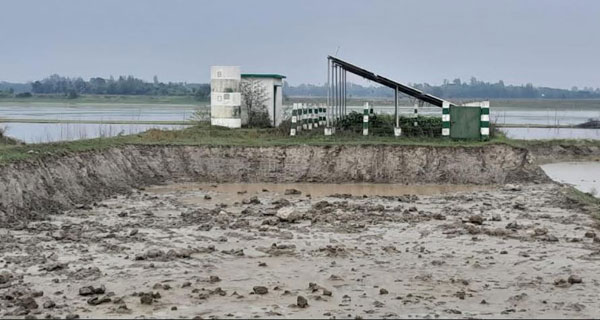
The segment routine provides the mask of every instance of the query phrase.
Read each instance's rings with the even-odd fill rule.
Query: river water
[[[190,119],[194,113],[201,106],[185,105],[100,104],[83,104],[73,105],[58,103],[43,103],[17,104],[1,103],[0,108],[0,119],[54,120],[101,121],[185,121]],[[134,134],[154,128],[164,130],[181,129],[187,126],[179,125],[140,124],[106,124],[74,123],[4,123],[0,122],[0,127],[6,128],[6,134],[28,143],[37,143],[63,141],[115,136],[121,134]]]
[[[81,104],[73,105],[61,103],[0,103],[0,119],[58,120],[128,121],[188,121],[197,109],[207,110],[208,106],[200,105],[104,104]],[[4,123],[0,122],[0,127],[6,128],[8,135],[29,143],[35,143],[82,139],[123,134],[133,134],[153,128],[163,129],[180,129],[186,126],[176,125],[114,124],[33,123]],[[501,124],[543,124],[547,125],[558,124],[562,125],[582,123],[591,118],[600,118],[600,111],[596,108],[585,108],[563,107],[545,108],[495,107],[492,101],[491,120]],[[520,139],[600,139],[600,130],[578,129],[507,128],[503,129],[509,137]],[[440,109],[436,107],[420,108],[420,114],[440,116]],[[377,113],[393,114],[394,110],[392,106],[374,106]],[[402,115],[413,115],[413,107],[404,106],[399,109]],[[347,110],[362,112],[362,106],[349,106]]]

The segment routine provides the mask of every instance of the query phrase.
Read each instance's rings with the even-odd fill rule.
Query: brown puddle
[[[422,185],[384,184],[361,183],[351,184],[302,183],[221,183],[217,184],[213,183],[180,183],[163,186],[154,186],[147,189],[150,192],[161,194],[176,191],[204,191],[230,194],[234,197],[245,198],[249,195],[266,192],[284,194],[286,189],[296,189],[302,192],[303,195],[309,194],[315,197],[323,197],[335,194],[350,194],[354,196],[397,196],[407,194],[424,195],[487,190],[491,189],[495,186],[467,185],[438,185],[440,184]]]

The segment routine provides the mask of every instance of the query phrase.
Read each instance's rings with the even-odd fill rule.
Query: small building
[[[239,128],[242,126],[241,105],[241,95],[240,88],[241,74],[239,66],[211,66],[211,125],[222,126],[232,128]]]
[[[264,88],[267,97],[266,102],[266,107],[273,126],[277,126],[284,120],[283,109],[283,80],[287,77],[277,74],[241,74],[241,81],[258,81],[260,85]]]

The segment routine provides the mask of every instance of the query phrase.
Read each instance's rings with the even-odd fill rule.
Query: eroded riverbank
[[[50,213],[56,213],[118,194],[127,193],[132,187],[147,186],[168,181],[180,182],[191,181],[197,182],[336,183],[455,184],[473,184],[477,185],[549,181],[541,169],[534,164],[529,152],[525,149],[498,144],[494,145],[463,147],[445,147],[398,145],[240,147],[131,145],[97,151],[75,153],[59,156],[50,156],[0,165],[0,223],[8,224],[43,218]]]
[[[537,317],[595,317],[600,311],[597,293],[600,282],[600,245],[592,219],[565,200],[559,186],[553,184],[493,186],[453,192],[424,192],[391,196],[363,195],[365,190],[341,185],[327,196],[319,192],[308,195],[302,190],[279,190],[272,185],[250,184],[235,187],[206,184],[177,184],[148,188],[52,216],[46,221],[30,222],[17,229],[0,229],[1,245],[0,309],[2,317],[24,316],[101,318],[106,317],[210,318],[293,317],[379,318],[384,317]]]

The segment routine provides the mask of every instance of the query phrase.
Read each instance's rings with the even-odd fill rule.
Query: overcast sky
[[[537,85],[558,87],[585,86],[600,87],[600,1],[507,1],[349,1],[300,0],[192,1],[116,0],[112,1],[46,0],[0,0],[0,80],[21,82],[40,79],[53,73],[88,78],[94,76],[133,75],[150,81],[155,74],[162,81],[208,82],[210,65],[241,65],[243,73],[283,73],[291,84],[326,82],[326,56],[338,52],[339,57],[401,82],[440,84],[445,79],[476,77],[486,81],[504,80],[508,84],[533,83]]]

